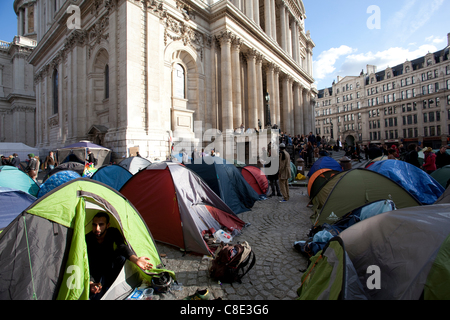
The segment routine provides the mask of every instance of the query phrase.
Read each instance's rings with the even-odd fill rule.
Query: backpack
[[[239,243],[235,245],[225,244],[222,242],[217,250],[209,268],[210,277],[225,283],[231,283],[236,282],[241,283],[241,279],[252,269],[256,261],[255,255],[247,241],[241,244]]]

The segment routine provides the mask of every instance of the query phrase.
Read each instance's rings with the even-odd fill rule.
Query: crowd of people
[[[40,169],[46,170],[48,172],[54,169],[57,165],[57,161],[54,154],[51,150],[43,163],[41,169],[41,164],[39,156],[32,153],[28,154],[28,158],[23,165],[21,160],[17,153],[14,153],[8,157],[1,155],[1,166],[12,166],[17,168],[23,171],[33,180],[37,182],[37,179]]]

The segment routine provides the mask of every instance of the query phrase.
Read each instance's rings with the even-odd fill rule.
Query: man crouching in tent
[[[106,212],[98,212],[94,217],[92,223],[92,231],[86,235],[87,252],[89,261],[90,277],[90,300],[99,300],[107,292],[109,288],[114,282],[121,270],[127,259],[134,263],[143,270],[151,270],[154,266],[148,262],[150,259],[146,257],[142,257],[138,258],[125,243],[123,238],[119,230],[110,226],[109,222],[110,218]],[[115,243],[116,249],[113,248]]]

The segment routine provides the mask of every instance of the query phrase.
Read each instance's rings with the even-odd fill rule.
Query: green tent
[[[293,162],[291,160],[290,164],[291,174],[291,178],[287,181],[290,183],[294,182],[295,180],[295,178],[297,174],[297,168]]]
[[[368,300],[364,294],[363,288],[357,276],[356,271],[351,262],[345,250],[343,242],[338,236],[329,241],[325,248],[317,253],[315,256],[310,259],[311,263],[301,279],[302,283],[297,292],[299,296],[298,300]]]
[[[429,175],[436,180],[439,184],[445,188],[447,188],[447,183],[450,179],[450,165],[448,165],[436,170]]]
[[[298,290],[299,300],[449,300],[450,293],[450,204],[434,204],[436,205],[410,207],[384,213],[364,220],[343,231],[340,235],[330,240],[327,246],[310,259],[311,264],[302,277],[302,284]]]
[[[345,245],[346,251],[353,264],[367,296],[372,300],[448,300],[450,296],[450,204],[432,205],[406,208],[381,214],[360,222],[342,232],[340,237]],[[367,271],[370,266],[377,266],[379,270],[379,289],[373,289],[366,285],[368,282],[374,284],[374,277]]]
[[[420,206],[421,204],[418,200],[401,186],[389,178],[376,172],[360,168],[340,173],[328,182],[312,200],[313,206],[313,213],[311,217],[311,221],[315,226],[322,225],[325,223],[332,224],[350,212],[367,204],[382,200],[392,200],[399,209],[407,207]]]
[[[136,286],[140,285],[143,279],[149,280],[165,271],[152,237],[139,213],[124,196],[104,184],[88,179],[80,178],[69,182],[53,190],[37,201],[18,216],[0,235],[0,300],[26,300],[30,299],[49,300],[53,299],[64,300],[84,300],[89,298],[89,281],[90,277],[85,235],[92,230],[90,221],[98,211],[105,211],[111,216],[110,224],[121,231],[127,244],[136,255],[148,257],[155,267],[151,274],[147,274],[131,262],[127,261],[115,282],[102,299],[120,299],[129,295]],[[174,277],[174,272],[168,271]]]

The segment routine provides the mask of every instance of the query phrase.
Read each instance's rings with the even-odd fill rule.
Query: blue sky
[[[428,52],[435,52],[447,46],[447,33],[450,33],[450,20],[448,16],[450,9],[450,0],[344,0],[340,1],[332,0],[321,1],[313,0],[303,0],[306,12],[305,29],[311,31],[311,36],[316,45],[313,51],[314,75],[318,89],[330,87],[337,76],[357,76],[362,70],[366,71],[366,64],[374,64],[380,70],[397,65],[424,55]],[[12,41],[17,29],[17,20],[13,8],[13,0],[0,0],[0,40]],[[379,9],[379,15],[375,15],[378,11],[368,10],[372,5]],[[377,28],[368,28],[368,21],[372,24]]]

